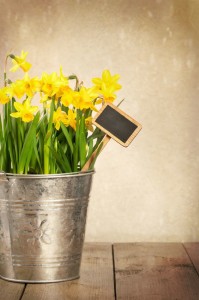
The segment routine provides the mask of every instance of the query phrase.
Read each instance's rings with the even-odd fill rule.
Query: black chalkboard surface
[[[105,103],[101,109],[95,117],[93,121],[93,125],[94,124],[109,136],[116,140],[118,142],[122,145],[126,147],[129,145],[141,129],[143,127],[139,123],[120,109],[116,106],[111,103]]]

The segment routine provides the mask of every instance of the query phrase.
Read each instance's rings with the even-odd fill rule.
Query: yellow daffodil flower
[[[92,81],[94,84],[94,89],[99,92],[98,93],[102,95],[105,101],[113,102],[115,100],[116,96],[114,93],[116,91],[120,89],[121,89],[121,85],[117,83],[120,77],[118,74],[116,74],[112,76],[109,70],[104,70],[102,74],[102,78],[93,78]]]
[[[10,71],[14,72],[19,68],[20,68],[25,72],[29,71],[29,69],[30,69],[32,65],[28,62],[26,61],[26,57],[28,53],[28,52],[21,51],[21,56],[17,56],[13,55],[14,54],[9,55],[12,59],[12,61],[14,65],[10,70]]]
[[[60,79],[59,85],[59,89],[56,94],[56,98],[57,100],[61,97],[62,97],[64,93],[68,91],[70,88],[68,84],[69,84],[68,79],[68,78],[64,76],[62,69],[62,67],[60,67],[60,72],[59,81]]]
[[[71,126],[75,131],[76,129],[76,113],[71,109],[68,110],[67,118],[68,126]]]
[[[62,65],[60,68],[60,80],[64,86],[67,86],[68,84],[68,78],[64,76],[62,68]]]
[[[59,90],[59,89],[62,85],[62,82],[56,72],[51,73],[53,74],[48,74],[44,72],[42,75],[41,82],[41,91],[49,97],[51,97],[55,95]]]
[[[31,106],[31,104],[30,99],[26,99],[22,104],[18,102],[14,102],[14,106],[17,111],[18,112],[11,113],[10,115],[15,118],[22,118],[22,121],[25,122],[29,122],[33,120],[34,118],[34,114],[32,114],[38,110],[38,107],[36,106]]]
[[[21,79],[21,84],[24,85],[25,93],[27,96],[32,97],[33,97],[34,94],[40,90],[41,84],[38,78],[37,77],[31,78],[29,77],[27,73],[26,73],[23,79],[22,81]]]
[[[0,102],[1,104],[5,104],[9,102],[10,100],[10,99],[8,95],[9,91],[8,93],[8,88],[6,87],[4,87],[0,89]]]
[[[42,103],[44,103],[48,101],[49,100],[51,100],[48,95],[42,95],[42,93],[40,93],[41,98],[40,101]],[[45,107],[49,106],[47,104],[46,103]]]
[[[22,80],[18,80],[14,83],[11,86],[13,94],[13,96],[17,96],[15,97],[20,98],[25,95],[26,95],[31,98],[33,97],[36,92],[40,90],[40,85],[41,85],[39,80],[37,77],[33,78],[30,78],[27,73],[26,73],[23,79]]]
[[[93,78],[92,81],[96,87],[97,89],[101,90],[103,84],[104,84],[108,87],[112,86],[112,87],[115,91],[121,89],[121,85],[116,82],[119,80],[120,76],[119,74],[116,74],[112,76],[109,70],[104,70],[102,74],[102,78]]]
[[[82,86],[80,90],[81,91],[74,91],[73,103],[74,107],[81,110],[90,108],[91,109],[95,111],[97,111],[94,105],[94,101],[98,95],[97,93],[93,91],[93,89],[86,88]]]
[[[107,102],[113,102],[115,100],[116,96],[114,92],[115,92],[115,90],[113,86],[107,86],[104,84],[102,84],[101,91],[102,96],[104,101]]]
[[[74,91],[68,86],[63,89],[63,93],[61,97],[61,102],[65,107],[69,107],[72,104],[74,96]]]
[[[74,110],[69,109],[67,114],[63,110],[62,112],[61,107],[57,107],[59,108],[53,113],[53,122],[55,125],[55,127],[58,131],[60,128],[60,122],[62,122],[66,127],[71,126],[75,131],[76,129],[76,113],[72,111]]]
[[[85,122],[86,128],[92,132],[94,131],[94,129],[92,123],[93,118],[91,116],[87,118],[86,117]]]
[[[21,83],[21,80],[16,80],[15,82],[11,84],[10,88],[11,90],[12,96],[17,98],[19,99],[25,95],[25,88],[24,84]]]
[[[67,116],[66,112],[62,111],[60,106],[59,108],[58,106],[58,108],[55,112],[54,110],[53,117],[53,122],[55,125],[56,130],[59,130],[60,128],[60,123],[61,121],[64,125],[68,126],[68,123]]]

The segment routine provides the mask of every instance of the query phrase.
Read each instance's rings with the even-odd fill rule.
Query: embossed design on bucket
[[[13,225],[13,227],[15,231],[15,237],[18,239],[21,235],[25,235],[27,238],[27,242],[31,244],[31,246],[36,247],[40,247],[41,243],[50,244],[51,244],[51,240],[50,231],[46,216],[44,216],[44,218],[35,217],[31,217],[28,219],[21,220],[21,221],[20,226],[18,223]],[[21,224],[24,224],[22,228]]]
[[[84,239],[86,221],[87,209],[92,180],[92,176],[94,172],[76,173],[52,175],[17,175],[7,174],[6,179],[0,180],[0,277],[11,281],[28,282],[52,282],[75,279],[79,277],[81,258]]]

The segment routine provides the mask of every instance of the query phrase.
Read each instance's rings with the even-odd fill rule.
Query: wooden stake
[[[99,154],[104,148],[110,140],[111,138],[110,136],[106,135],[105,135],[103,139],[100,144],[99,144],[97,148],[93,153],[89,159],[83,167],[81,171],[88,171],[90,166],[94,160],[97,154],[99,155]],[[100,146],[101,147],[100,151],[98,154],[98,150]]]

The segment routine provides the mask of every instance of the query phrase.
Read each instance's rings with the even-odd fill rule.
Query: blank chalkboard
[[[142,127],[138,122],[121,110],[116,106],[110,103],[105,103],[101,109],[95,117],[93,121],[94,126],[95,125],[108,135],[114,139],[122,145],[126,147],[129,145],[141,129]]]

